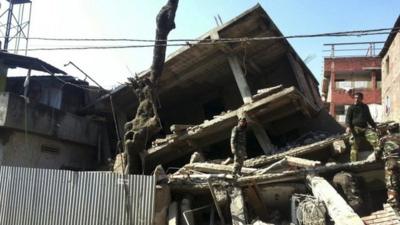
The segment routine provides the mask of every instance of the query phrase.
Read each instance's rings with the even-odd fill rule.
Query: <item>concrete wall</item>
[[[61,168],[86,169],[94,169],[97,163],[97,152],[96,148],[88,146],[76,144],[71,142],[62,141],[37,135],[14,130],[6,128],[1,128],[0,133],[0,159],[1,165],[8,166],[14,166],[38,168],[60,169]]]
[[[97,146],[99,134],[99,125],[89,119],[65,112],[40,104],[27,104],[26,106],[23,98],[3,91],[0,95],[0,126],[20,130],[22,131],[26,129],[30,132],[42,135],[53,137],[57,139],[79,143],[93,146]],[[24,124],[26,120],[28,124]]]
[[[382,100],[384,107],[383,120],[394,120],[400,123],[400,35],[398,32],[386,54],[382,60]]]

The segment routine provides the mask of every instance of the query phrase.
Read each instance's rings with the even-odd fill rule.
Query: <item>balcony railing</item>
[[[372,88],[372,82],[370,81],[336,81],[335,84],[336,88],[339,89],[343,89],[347,90],[352,89],[363,89]]]

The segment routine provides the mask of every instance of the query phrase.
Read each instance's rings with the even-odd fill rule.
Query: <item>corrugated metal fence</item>
[[[155,180],[153,176],[132,175],[126,176],[118,174],[105,172],[79,172],[55,170],[9,167],[1,166],[0,171],[0,225],[7,225],[122,225],[151,225],[154,212]]]

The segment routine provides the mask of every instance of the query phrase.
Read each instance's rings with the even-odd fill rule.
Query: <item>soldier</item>
[[[233,174],[235,177],[239,175],[240,177],[241,173],[241,169],[243,165],[244,159],[247,158],[246,145],[246,138],[247,122],[245,117],[240,117],[238,123],[238,125],[233,128],[231,134],[231,140],[230,142],[231,146],[231,150],[234,156],[234,163]]]
[[[387,191],[387,197],[388,195],[387,201],[392,207],[394,209],[399,213],[400,207],[400,195],[399,197],[400,184],[400,133],[398,133],[398,123],[395,127],[389,130],[389,134],[380,139],[380,147],[377,153],[377,158],[383,159],[385,163],[385,180]]]
[[[361,197],[359,183],[357,177],[353,174],[348,172],[342,171],[338,173],[333,177],[333,185],[337,191],[341,194],[354,211],[358,213],[362,212],[363,200]]]
[[[351,162],[357,161],[357,155],[360,148],[361,144],[367,142],[372,146],[375,152],[379,147],[378,136],[376,132],[368,128],[368,123],[372,128],[376,129],[376,125],[371,116],[370,111],[368,106],[362,102],[363,100],[363,94],[358,92],[354,94],[354,104],[350,106],[347,112],[346,117],[346,123],[347,127],[346,132],[352,134],[351,146],[350,159]]]

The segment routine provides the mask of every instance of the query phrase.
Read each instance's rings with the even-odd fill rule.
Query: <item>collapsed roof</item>
[[[193,96],[212,91],[230,84],[232,73],[227,56],[234,55],[240,56],[246,69],[247,77],[253,93],[259,89],[265,88],[266,83],[270,86],[283,85],[287,87],[294,85],[316,105],[320,105],[320,97],[317,89],[311,87],[318,86],[318,82],[287,40],[283,38],[279,39],[263,40],[234,43],[218,43],[217,40],[225,38],[276,37],[282,37],[282,34],[261,6],[257,5],[224,24],[216,27],[200,37],[198,43],[183,47],[170,55],[165,62],[163,74],[160,80],[159,87],[160,100],[163,105],[167,105],[184,96]],[[111,93],[116,103],[124,106],[126,111],[133,111],[137,105],[137,100],[128,86],[124,84],[117,88]],[[275,73],[280,63],[288,58],[288,54],[292,55],[297,64],[293,70],[301,70],[305,80],[291,83],[286,79],[289,74],[279,75]],[[150,69],[139,74],[140,77],[149,75]],[[202,44],[210,40],[216,40],[215,44]],[[265,82],[257,82],[262,76]],[[110,104],[105,104],[106,109]],[[290,67],[292,65],[284,65]]]

